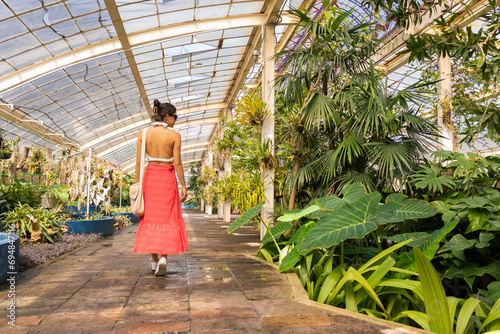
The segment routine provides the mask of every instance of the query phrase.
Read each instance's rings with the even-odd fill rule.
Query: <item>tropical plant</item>
[[[42,208],[35,209],[26,204],[20,204],[11,211],[4,213],[4,220],[1,224],[8,225],[15,225],[15,234],[19,235],[22,242],[54,242],[54,237],[62,235],[65,230],[61,223],[61,208],[47,210]]]
[[[269,112],[265,103],[262,98],[262,93],[259,87],[255,89],[249,89],[243,93],[242,99],[237,100],[235,107],[237,109],[237,113],[234,119],[239,123],[244,125],[255,126],[262,126],[263,121],[267,116]]]
[[[436,128],[430,121],[419,116],[420,110],[427,98],[425,92],[429,82],[418,82],[400,91],[391,90],[381,75],[368,60],[378,41],[374,37],[371,23],[357,24],[349,19],[350,12],[343,12],[329,8],[320,19],[312,20],[300,10],[291,12],[299,18],[312,42],[287,54],[282,68],[284,72],[277,80],[284,111],[296,110],[296,128],[304,133],[304,138],[315,137],[323,141],[317,145],[303,145],[306,156],[294,158],[292,190],[300,176],[305,187],[310,187],[314,197],[337,193],[345,186],[360,181],[370,190],[383,189],[388,192],[406,192],[408,177],[434,141]],[[293,153],[301,145],[290,138],[283,148]],[[284,57],[284,53],[276,56]]]
[[[419,276],[421,284],[422,297],[425,307],[425,313],[417,310],[409,310],[403,311],[395,320],[405,317],[409,317],[421,326],[425,330],[440,334],[450,334],[481,333],[487,330],[487,333],[497,333],[500,329],[500,299],[498,299],[492,307],[476,298],[461,299],[454,297],[447,297],[442,284],[438,275],[431,263],[427,258],[418,248],[414,248],[414,253]]]
[[[15,180],[14,182],[9,185],[0,184],[0,188],[3,193],[6,194],[6,199],[8,204],[12,208],[18,205],[26,204],[31,207],[36,207],[40,205],[40,200],[39,196],[34,188],[40,186],[37,184],[32,184],[28,182]]]
[[[30,148],[31,154],[28,159],[29,171],[29,173],[34,174],[39,174],[43,172],[44,171],[44,167],[47,161],[46,156],[42,149],[43,148],[41,148],[37,146],[31,146]]]
[[[129,217],[122,215],[118,216],[115,216],[114,219],[114,228],[115,230],[119,230],[131,225],[132,224],[129,218]]]

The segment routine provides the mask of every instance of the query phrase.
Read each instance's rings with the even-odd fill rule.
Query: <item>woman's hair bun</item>
[[[173,115],[176,111],[176,107],[169,103],[160,103],[156,98],[153,102],[153,107],[154,105],[153,112],[153,121],[163,121],[166,115]]]

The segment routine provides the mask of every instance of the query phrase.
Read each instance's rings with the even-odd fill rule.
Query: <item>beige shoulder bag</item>
[[[130,186],[129,193],[131,204],[131,208],[132,212],[135,216],[140,217],[144,214],[144,203],[142,183],[143,179],[144,171],[144,166],[146,146],[146,134],[147,128],[143,130],[141,150],[140,171],[140,182]]]

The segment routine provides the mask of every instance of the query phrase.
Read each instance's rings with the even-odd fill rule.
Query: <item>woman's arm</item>
[[[183,167],[181,159],[181,137],[179,133],[176,133],[174,143],[173,155],[174,157],[174,167],[180,182],[182,186],[182,196],[180,200],[182,202],[184,202],[187,196],[187,191],[184,174]]]
[[[141,157],[142,139],[142,135],[143,131],[141,130],[138,137],[137,142],[137,148],[136,165],[135,169],[136,183],[139,183],[140,181],[140,167]]]

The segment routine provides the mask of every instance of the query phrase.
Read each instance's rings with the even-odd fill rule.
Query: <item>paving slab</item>
[[[260,244],[258,231],[253,226],[244,226],[231,235],[226,232],[228,226],[214,216],[185,209],[184,214],[188,235],[189,251],[183,254],[169,256],[166,277],[156,277],[150,268],[150,255],[132,253],[137,224],[125,229],[18,275],[16,282],[16,328],[8,325],[7,309],[12,299],[7,297],[9,286],[0,285],[0,333],[93,333],[324,333],[393,334],[427,333],[417,329],[385,321],[310,301],[295,274],[281,274],[276,266],[255,257]]]

